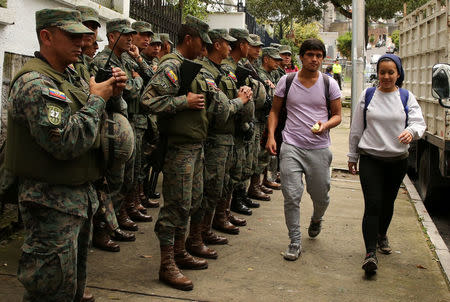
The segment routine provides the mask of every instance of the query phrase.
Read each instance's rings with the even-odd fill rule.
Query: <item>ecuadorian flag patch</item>
[[[218,88],[214,80],[206,78],[205,79],[206,83],[216,89],[218,89]]]
[[[61,100],[65,101],[67,99],[66,95],[62,92],[58,90],[52,88],[48,88],[49,92],[49,95]]]
[[[174,71],[170,69],[166,70],[166,75],[173,84],[177,84],[176,83],[178,80],[178,78]]]
[[[237,81],[236,75],[232,72],[229,72],[229,75],[227,75],[235,81]]]

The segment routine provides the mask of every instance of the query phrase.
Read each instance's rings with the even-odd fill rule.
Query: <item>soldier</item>
[[[79,56],[79,60],[73,64],[74,67],[77,72],[85,81],[89,82],[90,75],[89,70],[89,65],[92,60],[86,55],[86,50],[93,46],[97,38],[98,30],[101,26],[98,13],[95,9],[87,6],[77,6],[76,9],[81,13],[82,23],[93,32],[90,34],[85,34],[83,38],[82,54]]]
[[[103,176],[95,184],[99,199],[99,208],[93,218],[93,235],[92,242],[94,246],[103,250],[115,252],[120,251],[120,246],[115,242],[111,240],[111,234],[113,234],[116,240],[125,241],[134,241],[135,237],[133,233],[126,232],[120,229],[117,220],[111,198],[107,195],[108,189],[105,183]],[[76,8],[81,14],[82,23],[95,33],[91,35],[84,35],[83,39],[82,54],[77,62],[73,65],[78,74],[88,83],[90,76],[89,70],[93,55],[89,56],[88,53],[91,49],[96,50],[94,46],[95,40],[99,38],[97,34],[100,23],[98,17],[98,13],[95,9],[85,6],[77,6]]]
[[[150,178],[146,177],[144,180],[144,189],[145,195],[149,198],[147,203],[143,206],[150,207],[159,207],[159,201],[150,199],[160,199],[160,193],[155,191],[158,180],[159,174],[162,168],[158,163],[159,162],[157,158],[159,150],[155,150],[159,136],[156,117],[153,115],[149,115],[148,123],[149,121],[148,134],[151,130],[151,137],[144,142],[144,152],[146,155],[147,160],[144,160],[144,173],[146,176],[150,174]],[[159,62],[158,54],[161,49],[162,42],[158,34],[155,34],[152,38],[149,46],[143,50],[141,55],[154,72],[156,72]]]
[[[210,244],[224,244],[228,243],[227,238],[217,235],[211,231],[211,225],[214,213],[216,209],[215,228],[228,233],[235,234],[239,233],[239,228],[230,223],[227,212],[231,195],[229,182],[231,181],[229,175],[232,162],[235,126],[235,114],[242,109],[243,105],[248,102],[248,97],[241,91],[236,95],[236,84],[220,66],[223,59],[227,58],[230,52],[229,42],[236,42],[235,38],[231,37],[226,29],[214,29],[208,33],[212,43],[207,45],[208,55],[202,62],[203,67],[207,70],[214,82],[223,93],[226,99],[230,99],[230,103],[232,108],[226,121],[221,122],[214,116],[209,119],[208,137],[205,146],[204,204],[205,211],[202,236],[205,243]],[[249,87],[245,87],[246,91],[251,91]]]
[[[81,301],[86,283],[86,264],[92,217],[98,206],[98,198],[92,183],[102,176],[102,165],[98,159],[101,116],[110,97],[120,94],[126,83],[126,75],[118,69],[113,69],[111,79],[99,84],[90,78],[90,87],[87,91],[77,74],[67,67],[78,60],[81,50],[83,35],[93,33],[81,23],[81,16],[78,11],[69,9],[44,9],[36,12],[36,29],[41,50],[35,53],[35,58],[30,59],[13,79],[8,101],[8,142],[6,148],[5,167],[19,178],[19,207],[27,232],[22,248],[23,252],[19,263],[18,278],[25,288],[24,301]]]
[[[130,114],[138,110],[140,93],[143,85],[143,80],[136,71],[130,70],[128,65],[124,64],[121,58],[122,53],[130,51],[132,35],[136,31],[130,27],[130,22],[125,19],[111,19],[106,25],[108,44],[94,59],[91,72],[95,75],[100,68],[104,67],[111,54],[110,65],[114,67],[118,67],[125,71],[128,77],[127,85],[121,98],[117,100],[114,107],[107,108],[109,113],[120,113],[126,116],[130,119]],[[151,221],[151,216],[142,214],[138,209],[139,205],[144,209],[140,203],[137,189],[133,181],[134,177],[134,159],[137,152],[135,151],[132,158],[125,163],[120,161],[113,162],[108,170],[107,177],[110,190],[110,194],[116,210],[118,222],[121,229],[132,231],[137,231],[138,227],[134,221]],[[138,48],[132,53],[137,57]],[[125,194],[125,201],[123,197]]]
[[[283,60],[281,64],[281,68],[286,72],[287,69],[291,68],[292,58],[292,54],[291,47],[288,45],[282,45],[279,49],[280,56]]]
[[[150,207],[154,208],[159,206],[158,201],[154,202],[147,197],[144,191],[144,180],[148,179],[149,176],[148,169],[144,169],[145,161],[143,148],[144,144],[144,137],[148,128],[148,116],[140,112],[139,107],[137,107],[131,112],[129,112],[129,116],[131,123],[135,130],[136,146],[136,152],[134,166],[134,178],[135,184],[139,198],[139,202],[146,207]],[[150,45],[153,33],[150,24],[144,21],[137,21],[132,24],[132,27],[137,33],[133,35],[133,44],[128,52],[124,52],[122,55],[122,59],[127,69],[137,71],[144,81],[143,89],[154,74],[154,70],[141,55],[142,51]],[[140,210],[144,213],[147,211]]]
[[[259,81],[257,85],[262,85],[266,96],[261,104],[255,103],[255,134],[253,154],[253,158],[252,173],[248,190],[247,195],[251,198],[268,201],[270,200],[270,196],[267,194],[272,194],[273,190],[262,185],[260,181],[260,171],[258,174],[258,167],[259,155],[261,151],[261,146],[260,144],[262,136],[264,132],[266,119],[264,116],[267,115],[268,107],[270,111],[271,102],[270,97],[267,99],[266,86],[268,84],[263,81]],[[250,43],[250,47],[248,57],[249,63],[252,65],[245,65],[256,74],[258,79],[261,80],[260,72],[259,69],[261,64],[260,55],[263,44],[259,36],[254,34],[249,35],[255,43]]]
[[[251,174],[249,171],[251,170],[253,154],[251,150],[253,146],[254,132],[254,113],[255,103],[251,101],[246,104],[236,120],[235,145],[233,164],[230,172],[230,176],[232,180],[232,187],[229,191],[233,193],[233,197],[231,203],[231,210],[235,212],[247,215],[251,215],[253,211],[244,204],[251,201],[251,207],[257,207],[260,205],[245,198],[247,189],[245,181]],[[223,69],[228,72],[230,77],[236,79],[235,72],[240,60],[247,57],[249,48],[249,43],[255,42],[249,36],[248,30],[244,29],[231,28],[228,33],[238,41],[231,42],[231,52],[229,57],[222,62]],[[231,223],[239,225],[244,225],[241,219],[237,220],[231,215]],[[213,227],[217,226],[213,221]],[[247,84],[250,84],[247,78]]]
[[[272,106],[273,98],[275,87],[274,80],[272,76],[272,72],[277,69],[278,65],[283,59],[280,57],[278,49],[271,47],[267,47],[262,49],[262,65],[259,69],[259,74],[262,80],[264,81],[267,94],[269,97],[269,105],[262,111],[258,113],[257,117],[260,124],[264,125],[263,132],[266,126],[268,115]],[[258,156],[258,166],[256,172],[258,183],[260,180],[260,176],[264,171],[264,177],[262,185],[267,188],[279,190],[281,185],[279,183],[267,180],[267,172],[266,168],[269,163],[270,157],[266,149],[262,147]]]
[[[91,63],[93,58],[94,58],[97,51],[99,49],[98,42],[102,42],[104,40],[97,36],[96,40],[92,45],[84,47],[83,52],[87,57],[87,61],[88,65]]]
[[[208,123],[207,119],[205,99],[204,95],[191,92],[180,91],[180,66],[185,59],[193,60],[199,55],[205,43],[211,43],[207,34],[209,27],[206,23],[194,17],[188,15],[178,34],[179,43],[174,53],[164,56],[155,76],[151,79],[142,96],[141,105],[149,111],[158,115],[158,122],[166,142],[160,142],[167,147],[163,170],[163,186],[164,204],[159,213],[158,219],[155,225],[155,231],[160,242],[161,260],[159,275],[160,280],[175,288],[183,290],[193,290],[193,283],[178,269],[205,269],[209,266],[206,260],[192,256],[185,250],[185,235],[190,214],[197,212],[202,200],[203,188],[203,143],[206,138]],[[197,225],[201,223],[204,218],[199,215],[191,215],[191,224]],[[190,234],[197,238],[197,234]]]
[[[162,43],[162,46],[158,56],[159,59],[163,57],[165,55],[170,53],[172,49],[173,45],[173,43],[170,39],[170,38],[169,34],[165,33],[158,33]]]

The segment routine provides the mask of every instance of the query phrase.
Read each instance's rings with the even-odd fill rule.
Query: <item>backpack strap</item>
[[[403,88],[399,88],[400,96],[405,113],[406,114],[405,127],[406,129],[408,122],[408,116],[409,108],[407,104],[409,97],[409,92],[408,90]],[[363,113],[364,121],[364,129],[365,129],[367,125],[366,114],[368,106],[376,90],[376,87],[371,87],[366,90],[365,99],[364,109]]]
[[[408,118],[409,108],[407,104],[409,97],[409,92],[408,90],[403,88],[399,88],[400,96],[404,109],[406,116],[405,124],[405,128],[407,127],[408,123]]]
[[[367,125],[366,114],[368,106],[375,92],[376,88],[377,87],[368,87],[365,94],[365,101],[363,114],[364,122],[364,129],[365,129]]]
[[[322,73],[323,83],[324,81],[325,93],[326,103],[328,115],[328,119],[332,118],[331,117],[331,108],[330,101],[331,103],[329,92],[329,79],[328,75]]]
[[[288,74],[286,79],[285,94],[283,100],[283,107],[286,107],[286,104],[288,93],[290,89],[292,83],[294,79],[294,77],[298,74],[295,72]]]

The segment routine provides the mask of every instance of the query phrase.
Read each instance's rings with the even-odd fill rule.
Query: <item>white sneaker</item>
[[[297,260],[301,252],[300,249],[300,244],[296,243],[290,243],[284,255],[284,259],[291,261],[293,261]]]

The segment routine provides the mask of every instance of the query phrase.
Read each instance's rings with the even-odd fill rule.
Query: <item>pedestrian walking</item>
[[[404,79],[404,73],[400,58],[392,54],[387,54],[380,57],[377,63],[377,72],[380,86],[366,89],[361,95],[353,116],[349,140],[348,167],[351,174],[356,174],[358,160],[359,158],[359,172],[365,207],[362,225],[363,234],[366,250],[366,254],[362,268],[368,273],[376,271],[378,267],[376,252],[377,245],[381,253],[389,255],[392,251],[388,243],[387,233],[393,214],[395,200],[401,183],[407,171],[408,149],[412,140],[416,140],[423,136],[426,127],[420,107],[417,102],[415,97],[410,91],[400,88]]]
[[[300,58],[302,62],[302,69],[296,73],[291,73],[281,79],[276,88],[273,104],[268,121],[268,139],[266,147],[270,153],[274,155],[279,151],[282,188],[286,224],[289,232],[290,243],[284,256],[285,260],[296,260],[301,252],[300,211],[300,202],[304,187],[302,178],[305,174],[307,189],[313,202],[314,210],[308,231],[310,237],[315,237],[321,232],[322,219],[330,200],[328,193],[330,188],[330,167],[332,155],[329,149],[330,141],[329,130],[337,126],[341,121],[341,95],[337,82],[318,71],[327,52],[323,43],[317,39],[306,39],[300,47]],[[275,139],[275,131],[279,122],[279,117],[282,107],[286,107],[287,117],[282,135],[283,142],[280,149]],[[289,88],[288,76],[292,84]],[[318,127],[311,129],[316,123]]]
[[[340,64],[338,59],[337,58],[332,66],[333,77],[337,82],[339,86],[340,90],[342,90],[342,82],[341,84],[342,78],[341,76],[342,72],[342,67]]]

